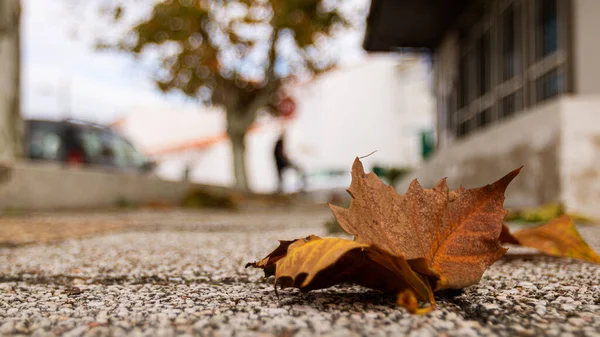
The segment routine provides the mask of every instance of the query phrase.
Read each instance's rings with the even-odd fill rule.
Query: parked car
[[[123,137],[108,127],[92,123],[69,119],[61,121],[35,120],[25,120],[25,143],[27,156],[33,161],[55,161],[62,162],[69,166],[81,166],[100,167],[122,171],[139,172],[150,172],[154,169],[155,164],[135,149],[133,145]]]

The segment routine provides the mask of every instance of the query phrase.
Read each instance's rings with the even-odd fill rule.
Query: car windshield
[[[145,162],[145,158],[128,142],[118,135],[108,131],[92,129],[83,129],[80,134],[83,146],[90,163],[105,166],[115,167],[124,169],[131,168],[140,168]]]

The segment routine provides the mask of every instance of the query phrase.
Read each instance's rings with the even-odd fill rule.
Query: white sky
[[[151,80],[149,72],[128,55],[109,52],[98,52],[94,50],[92,38],[71,38],[69,34],[76,22],[68,17],[74,13],[65,7],[65,0],[22,0],[23,4],[22,64],[23,68],[23,91],[22,95],[23,113],[26,117],[57,119],[71,117],[109,124],[135,107],[144,106],[162,106],[175,108],[198,104],[177,94],[163,95],[157,90]],[[340,49],[342,56],[342,64],[351,64],[361,60],[365,54],[361,47],[363,36],[363,31],[353,31],[341,37],[332,48]],[[369,0],[350,0],[365,9]]]

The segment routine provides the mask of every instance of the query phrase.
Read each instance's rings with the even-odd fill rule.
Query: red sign
[[[278,109],[281,116],[288,118],[293,116],[295,112],[296,108],[296,106],[295,102],[292,98],[288,97],[283,97],[280,101],[278,105]]]

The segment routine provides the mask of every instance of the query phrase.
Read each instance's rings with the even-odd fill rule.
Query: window
[[[457,137],[460,137],[458,138],[465,136],[469,133],[470,129],[469,126],[469,122],[468,120],[459,124],[457,132]]]
[[[455,118],[456,120],[456,90],[455,87],[447,98],[446,105],[445,111],[446,109],[446,129],[453,133],[456,133],[455,127],[456,123]]]
[[[537,43],[537,54],[536,60],[542,59],[558,50],[558,23],[557,0],[538,0],[536,8],[536,30],[538,35],[536,39]]]
[[[492,110],[489,108],[485,110],[478,113],[476,117],[476,124],[478,128],[483,128],[490,124],[492,121]]]
[[[570,52],[568,48],[568,35],[561,30],[568,26],[570,1],[554,0],[503,0],[485,2],[484,12],[471,23],[464,22],[462,27],[469,27],[462,31],[460,37],[457,79],[454,104],[446,109],[446,120],[440,119],[457,138],[464,137],[477,129],[487,127],[496,121],[508,119],[528,107],[568,91]]]
[[[56,160],[60,160],[60,154],[61,146],[62,142],[60,138],[57,134],[50,132],[42,133],[44,132],[36,132],[33,134],[32,141],[30,151],[32,158],[41,159]]]
[[[28,145],[29,155],[32,159],[61,160],[64,154],[64,143],[61,137],[61,129],[54,123],[33,121],[29,123],[29,143]]]
[[[554,70],[541,77],[536,81],[536,92],[537,94],[536,101],[540,102],[556,96],[563,91],[562,77],[559,75],[557,70]]]
[[[491,34],[489,30],[482,35],[477,44],[477,49],[478,55],[477,59],[478,67],[478,96],[481,96],[489,92],[491,88]]]
[[[459,103],[460,108],[467,106],[468,103],[470,103],[469,90],[469,68],[470,64],[469,60],[469,56],[470,55],[466,54],[460,57],[460,66],[459,72],[460,72]]]
[[[117,136],[111,134],[110,141],[110,145],[114,158],[115,165],[121,168],[129,168],[131,161],[130,154],[128,150]]]
[[[146,160],[143,155],[138,152],[132,145],[125,140],[123,139],[119,139],[120,144],[124,149],[125,154],[126,152],[126,156],[131,167],[136,168],[143,166],[146,161]]]
[[[521,73],[522,60],[521,45],[521,7],[513,3],[503,12],[502,17],[502,79],[506,81]]]
[[[80,134],[81,143],[87,156],[91,162],[96,162],[101,155],[102,149],[102,141],[98,132],[91,130],[82,130]]]
[[[559,38],[559,27],[565,27],[563,18],[561,23],[558,8],[558,0],[536,0],[535,15],[535,51],[533,60],[535,65],[539,67],[541,71],[534,72],[532,78],[530,86],[533,95],[532,99],[535,103],[544,101],[557,96],[561,93],[566,91],[565,83],[566,69],[567,67],[565,59],[560,57],[560,52],[561,48]]]
[[[501,118],[504,119],[513,116],[517,111],[521,109],[522,105],[522,96],[520,92],[516,92],[506,96],[502,99],[501,104],[501,112],[500,110]]]

